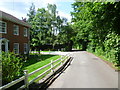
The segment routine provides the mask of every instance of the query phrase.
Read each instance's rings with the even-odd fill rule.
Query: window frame
[[[7,22],[0,20],[0,23],[5,23],[5,27],[3,28],[5,28],[5,32],[1,32],[0,30],[0,33],[5,33],[6,35],[7,31]],[[0,26],[1,30],[3,27],[1,26],[2,24]]]
[[[19,47],[19,43],[14,43],[13,46],[14,44],[13,49],[14,53],[17,54],[19,54]],[[17,44],[18,45],[18,49],[17,53],[15,53],[15,44]]]
[[[24,43],[24,54],[27,54],[28,52],[28,43]]]
[[[14,24],[13,26],[13,34],[15,35],[19,35],[19,25]],[[14,27],[17,26],[17,27],[16,31]],[[14,32],[17,31],[17,34]]]
[[[24,37],[28,37],[28,30],[25,26],[24,29],[23,33]]]

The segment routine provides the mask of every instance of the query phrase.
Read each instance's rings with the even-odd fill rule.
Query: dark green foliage
[[[37,40],[32,39],[35,38],[36,38],[36,33],[33,27],[34,25],[34,20],[33,20],[35,16],[36,12],[35,10],[35,6],[32,2],[31,8],[30,6],[29,13],[26,15],[29,17],[27,21],[32,27],[30,29],[30,46],[33,46],[36,41]]]
[[[114,63],[115,64],[120,64],[119,53],[120,55],[120,49],[119,51],[120,43],[120,16],[120,2],[93,2],[85,2],[87,3],[80,2],[76,2],[72,4],[73,8],[74,8],[74,12],[71,13],[73,17],[72,20],[74,23],[72,27],[77,32],[76,34],[76,38],[75,42],[80,45],[81,45],[83,50],[87,49],[88,50],[92,52],[94,52],[98,54],[99,55],[103,56],[109,60],[109,61]]]
[[[19,77],[22,75],[22,59],[16,56],[14,53],[10,52],[6,53],[7,52],[2,52],[2,78],[3,84],[10,82]]]
[[[75,37],[75,33],[70,25],[71,24],[67,24],[67,25],[62,27],[62,29],[59,33],[57,37],[58,39],[57,38],[58,41],[57,42],[61,44],[66,44],[65,49],[67,51],[68,51],[72,50],[73,42]]]
[[[58,14],[57,16],[58,11],[56,11],[57,8],[55,4],[51,5],[53,4],[48,4],[47,9],[43,8],[39,8],[37,9],[39,10],[35,11],[35,7],[32,3],[32,7],[31,5],[28,16],[29,18],[28,17],[28,21],[32,26],[32,28],[30,34],[31,38],[30,39],[31,48],[34,48],[39,51],[39,50],[43,48],[40,47],[47,45],[52,45],[54,50],[54,46],[64,44],[68,44],[68,46],[72,46],[72,38],[71,38],[73,34],[72,33],[73,31],[69,24],[67,24],[67,19],[65,18],[61,18]],[[72,48],[70,47],[68,47],[68,49],[65,50],[69,50]]]

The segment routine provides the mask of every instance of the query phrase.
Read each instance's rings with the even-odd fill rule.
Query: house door
[[[5,51],[5,43],[6,42],[2,41],[2,51],[6,52]]]
[[[1,51],[8,52],[8,45],[9,47],[8,42],[10,41],[4,38],[1,38],[0,41],[0,54],[1,52]]]

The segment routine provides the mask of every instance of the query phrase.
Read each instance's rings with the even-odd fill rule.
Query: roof
[[[24,26],[30,27],[32,26],[27,23],[21,20],[20,20],[12,15],[11,15],[0,10],[0,18],[11,21],[12,22],[23,25]]]

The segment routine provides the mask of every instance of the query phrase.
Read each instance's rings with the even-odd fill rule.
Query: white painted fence
[[[55,67],[61,63],[61,65],[59,66],[61,66],[70,58],[70,54],[66,54],[68,55],[63,56],[60,58],[54,61],[52,59],[50,63],[32,72],[28,74],[28,71],[26,70],[24,70],[24,76],[20,77],[20,78],[13,81],[1,87],[0,86],[0,90],[3,90],[8,88],[22,81],[23,79],[25,83],[25,85],[21,86],[18,90],[22,89],[23,88],[28,89],[30,84],[31,84],[36,80],[47,73],[47,72],[51,71],[53,75],[54,71],[54,67]],[[51,66],[51,68],[45,71],[32,80],[30,81],[28,81],[28,77],[34,74],[47,67],[50,66]],[[55,62],[59,61],[60,60],[60,62],[58,62],[58,63],[54,65]]]

